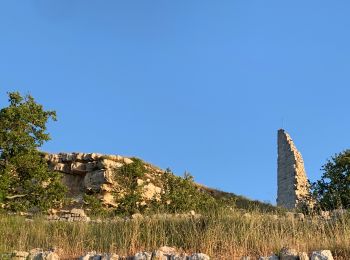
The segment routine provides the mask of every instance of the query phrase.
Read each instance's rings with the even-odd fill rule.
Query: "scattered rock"
[[[290,248],[285,248],[287,247],[283,248],[282,247],[280,254],[280,260],[297,260],[299,259],[299,255],[297,251],[297,250]]]
[[[208,255],[201,253],[197,253],[193,254],[190,258],[190,260],[210,260],[210,257]]]
[[[45,250],[38,248],[37,248],[30,250],[30,251],[28,255],[28,259],[31,260],[58,260],[60,259],[57,253],[53,251],[43,251]]]
[[[134,213],[136,214],[131,215],[131,219],[135,220],[139,220],[143,219],[143,215],[139,213]]]
[[[29,255],[29,253],[24,251],[13,251],[11,254],[11,259],[16,260],[23,260],[27,259],[27,258]]]
[[[333,258],[332,254],[330,250],[322,250],[320,251],[316,251],[312,252],[311,259],[312,260],[333,260]]]
[[[151,254],[147,252],[140,252],[136,254],[135,255],[133,258],[133,260],[151,260],[152,258],[152,254]]]
[[[47,218],[48,220],[53,221],[59,221],[78,222],[89,222],[90,220],[90,219],[85,213],[83,209],[80,209],[74,208],[70,211],[62,210],[56,214],[58,215],[49,215]]]
[[[273,256],[264,257],[260,257],[259,260],[279,260],[279,257],[275,255],[271,255]]]
[[[120,259],[118,255],[116,254],[104,254],[103,256],[102,254],[101,260],[118,260]]]

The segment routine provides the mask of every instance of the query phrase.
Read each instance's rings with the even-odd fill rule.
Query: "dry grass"
[[[235,259],[245,255],[256,256],[277,253],[282,247],[287,246],[295,248],[300,251],[308,251],[323,249],[330,249],[337,259],[350,259],[350,219],[345,217],[335,221],[323,221],[319,220],[307,221],[290,220],[283,218],[275,220],[269,215],[251,212],[249,217],[245,217],[239,212],[222,212],[195,219],[159,219],[147,218],[137,221],[119,221],[96,223],[49,222],[40,217],[35,218],[32,222],[25,221],[24,217],[1,215],[0,220],[0,252],[9,252],[13,250],[27,250],[38,247],[46,249],[52,247],[58,247],[62,249],[66,257],[78,256],[88,251],[94,250],[98,252],[115,252],[122,255],[130,254],[143,250],[152,250],[164,245],[173,246],[187,252],[202,252],[208,254],[214,259]]]

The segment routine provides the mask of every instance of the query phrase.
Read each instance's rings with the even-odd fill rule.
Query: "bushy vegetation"
[[[59,206],[63,199],[65,193],[65,189],[61,183],[59,175],[49,170],[47,163],[39,151],[38,148],[51,138],[46,131],[46,124],[49,119],[56,120],[56,115],[54,111],[45,111],[41,105],[35,102],[35,100],[29,95],[23,97],[17,92],[13,92],[9,94],[9,106],[5,107],[0,110],[0,203],[7,209],[17,211],[33,210],[38,211],[54,207]]]
[[[144,164],[141,159],[136,158],[132,158],[133,163],[129,164],[124,164],[122,167],[115,169],[115,173],[114,176],[115,180],[118,184],[118,188],[115,194],[115,196],[117,199],[118,206],[116,210],[116,214],[132,214],[136,213],[143,212],[146,206],[141,204],[142,200],[142,196],[141,187],[138,183],[138,180],[144,178],[145,172]]]

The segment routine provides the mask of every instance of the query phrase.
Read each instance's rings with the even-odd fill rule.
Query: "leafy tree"
[[[329,210],[339,208],[350,208],[350,150],[347,150],[335,155],[324,165],[322,167],[323,174],[321,180],[319,180],[312,185],[313,195],[317,202],[319,207]]]
[[[49,119],[57,120],[55,111],[45,111],[42,105],[38,104],[31,95],[27,95],[23,97],[17,91],[8,93],[9,106],[5,107],[0,110],[0,202],[7,208],[13,210],[23,210],[34,209],[41,210],[60,205],[65,193],[65,189],[61,183],[59,174],[50,171],[42,153],[37,149],[50,139],[50,135],[46,132],[47,128],[46,125]]]

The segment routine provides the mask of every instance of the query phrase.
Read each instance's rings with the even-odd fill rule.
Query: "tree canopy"
[[[329,210],[339,208],[343,208],[350,209],[350,150],[346,150],[342,152],[331,157],[322,168],[323,174],[321,179],[313,183],[313,194],[319,206],[323,209]]]
[[[41,210],[56,206],[61,202],[64,196],[65,189],[60,180],[60,176],[50,170],[44,158],[42,153],[38,150],[46,141],[50,140],[50,136],[47,132],[47,123],[49,119],[56,120],[56,115],[55,111],[48,111],[44,110],[43,106],[37,103],[32,96],[28,95],[22,97],[20,93],[16,92],[9,92],[8,97],[9,105],[0,110],[0,203],[6,208],[14,210],[30,210],[32,209]]]

